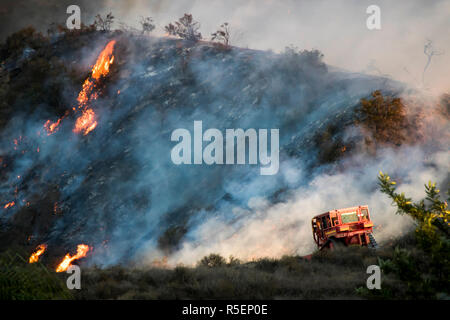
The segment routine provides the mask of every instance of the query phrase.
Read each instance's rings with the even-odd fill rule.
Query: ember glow
[[[108,75],[110,67],[114,60],[114,56],[112,55],[116,41],[112,40],[107,44],[98,57],[93,67],[92,66],[91,76],[86,79],[83,84],[82,89],[77,96],[78,106],[72,108],[74,112],[81,110],[82,115],[77,118],[73,132],[78,133],[82,133],[86,135],[97,127],[96,115],[92,108],[89,107],[89,103],[98,98],[98,93],[96,89],[99,80],[107,75]],[[43,127],[47,131],[47,135],[51,135],[57,131],[64,116],[54,122],[47,120]]]
[[[44,253],[47,247],[47,245],[46,244],[42,244],[38,246],[35,252],[31,255],[29,259],[29,263],[34,263],[38,261],[40,256]]]
[[[10,202],[5,205],[4,204],[4,209],[7,209],[14,206],[15,205],[15,201],[12,201]]]
[[[85,257],[90,249],[89,245],[83,244],[79,244],[77,247],[77,251],[76,255],[72,256],[70,254],[66,254],[66,255],[62,261],[58,266],[56,269],[56,272],[63,272],[67,270],[71,265],[71,263],[75,260]]]
[[[44,125],[45,130],[47,131],[47,135],[50,135],[56,132],[59,128],[59,126],[62,120],[62,118],[61,118],[56,121],[57,122],[52,122],[49,120],[48,119]]]

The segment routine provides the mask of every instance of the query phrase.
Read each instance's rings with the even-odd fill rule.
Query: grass
[[[129,269],[119,266],[105,269],[91,268],[83,271],[82,284],[82,289],[76,293],[76,298],[81,299],[328,299],[343,298],[359,299],[355,289],[365,283],[367,266],[376,262],[376,258],[371,251],[365,248],[349,248],[349,250],[316,253],[310,261],[297,256],[286,256],[279,259],[272,259],[266,258],[246,263],[241,263],[234,259],[229,262],[225,262],[214,254],[201,260],[196,267],[178,266],[174,269],[144,268]],[[220,263],[210,264],[211,259]]]
[[[116,266],[103,269],[95,267],[83,267],[81,277],[81,290],[67,290],[65,284],[67,273],[58,274],[39,263],[30,265],[22,256],[16,253],[6,252],[0,254],[0,300],[11,299],[78,299],[82,300],[99,299],[150,299],[154,300],[185,299],[363,299],[415,299],[427,296],[421,293],[411,296],[410,282],[395,274],[382,272],[382,290],[367,290],[366,281],[369,276],[366,272],[368,266],[393,259],[401,248],[426,265],[427,255],[417,248],[414,234],[410,233],[375,251],[362,247],[351,247],[314,253],[310,260],[297,256],[285,256],[279,259],[264,258],[248,262],[242,262],[235,258],[226,259],[216,254],[212,254],[200,260],[195,268],[180,265],[174,268]],[[445,292],[437,294],[435,298],[449,298]]]
[[[65,281],[58,275],[39,262],[34,264],[29,264],[19,253],[5,252],[0,255],[0,300],[36,300],[73,299],[73,295],[66,287]]]

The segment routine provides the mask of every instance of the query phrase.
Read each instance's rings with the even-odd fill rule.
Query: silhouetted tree
[[[431,62],[433,56],[443,55],[442,54],[444,53],[442,51],[438,51],[434,50],[433,45],[431,40],[427,40],[427,42],[424,46],[424,53],[427,57],[427,62],[424,68],[422,76],[422,84],[424,84],[425,78],[425,74]]]
[[[99,30],[104,31],[110,31],[115,17],[113,16],[111,12],[107,14],[105,18],[104,18],[99,14],[96,15],[94,23],[95,27]]]
[[[205,257],[198,263],[203,266],[210,267],[210,268],[223,266],[227,263],[226,262],[225,258],[224,258],[218,254],[215,254],[213,253]]]
[[[226,22],[224,23],[223,23],[217,31],[213,33],[212,34],[211,40],[218,40],[218,41],[223,43],[225,46],[229,46],[231,34],[230,33],[230,27],[228,23]]]
[[[148,33],[152,32],[155,28],[155,25],[153,19],[150,17],[141,17],[140,23],[141,25],[142,30],[142,34]]]
[[[185,15],[173,24],[169,22],[169,25],[165,26],[165,30],[168,34],[172,35],[177,36],[184,39],[194,41],[198,41],[203,37],[199,31],[200,26],[199,22],[193,20],[192,14],[183,14]]]

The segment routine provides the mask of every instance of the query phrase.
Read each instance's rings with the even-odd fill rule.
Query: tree
[[[115,17],[113,16],[111,12],[107,14],[105,18],[104,18],[99,14],[96,15],[94,23],[95,27],[99,30],[104,31],[110,31]]]
[[[406,197],[404,193],[400,194],[396,192],[396,182],[391,180],[389,176],[380,172],[379,178],[379,184],[381,191],[389,196],[397,207],[397,214],[406,214],[410,216],[417,222],[418,226],[416,231],[421,238],[419,242],[424,249],[431,249],[430,245],[436,240],[438,240],[438,232],[449,237],[450,233],[450,212],[447,208],[449,203],[440,199],[440,190],[436,188],[436,183],[429,182],[425,187],[426,198],[417,203],[412,203],[411,198]],[[448,199],[450,202],[450,193]]]
[[[193,20],[192,14],[185,14],[177,21],[173,23],[175,24],[169,23],[165,28],[166,32],[170,35],[177,36],[184,39],[189,40],[196,42],[200,40],[203,37],[199,31],[200,26],[199,22]]]
[[[209,255],[204,257],[199,263],[200,265],[205,266],[211,268],[218,267],[226,265],[226,261],[225,258],[224,258],[218,254],[215,254],[213,253]]]
[[[378,179],[381,191],[389,196],[397,208],[397,214],[405,214],[409,216],[415,221],[416,225],[415,235],[418,247],[425,252],[426,258],[419,258],[404,249],[397,248],[394,255],[393,259],[385,261],[380,260],[380,265],[385,272],[389,272],[397,274],[403,281],[408,283],[408,291],[414,295],[418,293],[428,295],[432,297],[437,294],[448,293],[450,286],[450,212],[448,209],[448,201],[450,201],[450,191],[447,201],[441,200],[440,192],[437,188],[435,183],[430,182],[425,185],[426,198],[420,201],[415,203],[403,193],[396,193],[396,182],[392,180],[389,176],[380,172]]]
[[[370,133],[372,137],[367,140],[373,139],[375,143],[382,144],[388,144],[401,145],[405,139],[405,130],[410,126],[406,114],[406,109],[400,98],[385,96],[378,90],[371,93],[372,99],[361,99],[359,108],[357,110],[357,117],[356,122]]]
[[[231,35],[230,34],[230,28],[228,23],[226,22],[224,22],[216,32],[212,33],[211,41],[217,40],[220,42],[221,42],[226,46],[228,47],[229,45]]]
[[[141,25],[142,30],[142,34],[148,33],[152,32],[155,28],[155,25],[153,19],[150,17],[141,17],[140,23]]]
[[[444,54],[444,52],[434,50],[433,45],[431,40],[427,40],[426,44],[424,46],[424,53],[427,57],[427,62],[424,68],[422,76],[422,84],[424,84],[425,78],[425,74],[431,62],[433,56],[438,56]]]

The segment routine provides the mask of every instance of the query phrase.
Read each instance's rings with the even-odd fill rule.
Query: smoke
[[[82,22],[90,24],[97,13],[105,14],[110,11],[116,16],[116,21],[138,27],[139,16],[152,16],[157,24],[156,34],[162,35],[164,26],[180,17],[185,13],[192,13],[197,20],[201,22],[201,32],[206,39],[221,23],[228,21],[236,34],[242,34],[236,39],[231,39],[232,43],[238,46],[264,50],[272,49],[279,52],[287,45],[292,44],[305,49],[318,48],[325,54],[327,63],[355,72],[370,72],[375,70],[398,80],[422,87],[422,72],[428,60],[422,50],[428,39],[432,41],[437,50],[448,53],[435,58],[427,71],[425,87],[431,90],[441,91],[449,89],[450,85],[447,75],[450,71],[450,47],[448,39],[450,3],[444,0],[420,1],[377,1],[377,5],[381,8],[381,30],[371,31],[366,28],[366,8],[374,3],[368,0],[360,1],[329,0],[311,1],[234,0],[228,1],[215,0],[177,1],[153,0],[149,1],[138,0],[118,1],[104,0],[95,2],[82,0],[77,2],[82,11]],[[65,8],[72,3],[68,1],[43,0],[23,1],[4,2],[0,10],[2,24],[0,40],[5,38],[12,31],[25,26],[32,25],[45,32],[51,22],[64,23],[66,18]],[[375,69],[369,67],[376,65]]]
[[[193,263],[206,254],[213,252],[245,259],[291,253],[306,254],[313,250],[310,223],[311,216],[336,208],[368,204],[377,228],[374,234],[383,242],[411,227],[411,221],[395,214],[389,200],[377,191],[376,178],[379,169],[401,179],[399,188],[414,197],[422,198],[422,184],[430,180],[442,182],[449,170],[448,135],[444,129],[448,123],[433,111],[436,104],[431,97],[421,108],[430,107],[423,116],[425,141],[415,146],[380,150],[375,159],[364,151],[330,165],[320,162],[315,137],[333,124],[342,123],[342,131],[348,121],[360,99],[379,89],[408,98],[408,87],[394,80],[328,68],[317,60],[306,55],[292,60],[289,56],[254,50],[237,49],[227,53],[217,52],[212,45],[203,44],[192,48],[184,42],[180,48],[176,40],[130,36],[117,37],[117,51],[113,66],[117,66],[117,76],[109,82],[93,105],[99,120],[97,129],[85,137],[72,133],[73,119],[65,118],[58,132],[50,136],[42,135],[42,126],[50,116],[47,106],[35,106],[34,114],[16,114],[2,133],[0,153],[14,159],[0,185],[2,200],[17,199],[18,205],[1,213],[0,220],[5,222],[26,210],[24,203],[32,196],[41,200],[51,187],[57,186],[59,203],[63,212],[47,232],[35,231],[34,237],[47,243],[50,251],[53,246],[73,248],[80,243],[87,243],[95,248],[90,262],[103,266],[134,261],[149,263],[168,254],[170,264]],[[202,121],[206,128],[280,129],[280,172],[274,176],[260,176],[258,166],[176,166],[170,161],[171,131],[180,128],[192,129],[194,120]],[[71,64],[75,56],[81,71],[94,62],[96,54],[106,45],[106,34],[87,41],[89,47],[61,54]],[[185,11],[191,11],[199,20],[208,21],[200,2],[184,6],[154,1],[156,18],[173,13],[169,22]],[[251,2],[228,21],[251,31],[262,27],[256,3]],[[180,226],[185,231],[168,251],[160,245],[167,231]],[[274,17],[282,16],[274,7],[282,10],[276,2],[268,2],[262,10],[272,11]],[[135,17],[140,6],[136,5],[121,13]],[[20,135],[26,140],[12,152],[13,140]],[[349,135],[347,131],[329,135],[330,142]],[[251,47],[262,46],[262,39],[247,37]],[[268,31],[263,29],[268,45],[277,44]],[[67,91],[78,91],[71,84],[64,82]],[[210,7],[221,9],[226,5],[213,2]],[[68,94],[65,102],[69,110],[73,102]],[[105,11],[116,2],[105,2]],[[280,30],[275,19],[273,30]],[[325,46],[325,53],[332,48]]]
[[[376,226],[374,234],[378,242],[383,244],[411,229],[414,224],[409,217],[394,214],[396,210],[387,196],[377,191],[376,178],[379,171],[395,172],[397,177],[401,176],[403,181],[399,186],[399,191],[404,192],[417,200],[424,198],[423,185],[429,181],[442,182],[448,173],[449,152],[439,152],[430,156],[424,164],[424,152],[419,147],[408,147],[396,152],[384,150],[378,159],[364,158],[352,161],[363,163],[353,163],[354,170],[350,169],[340,173],[322,174],[315,177],[304,186],[295,190],[287,201],[273,205],[267,200],[259,198],[250,198],[247,209],[235,207],[230,213],[208,219],[195,228],[187,237],[192,239],[184,242],[181,250],[169,258],[169,263],[173,265],[181,263],[194,264],[207,254],[218,253],[226,257],[233,256],[247,261],[264,257],[278,257],[289,254],[308,255],[316,249],[312,240],[311,221],[312,216],[328,211],[333,208],[343,208],[357,205],[368,204],[371,211],[371,217]],[[149,255],[150,259],[146,262],[152,262],[154,255]],[[229,222],[235,219],[239,222]]]

